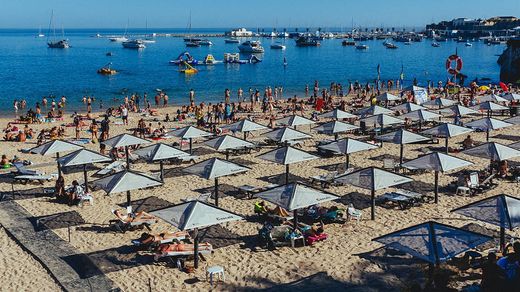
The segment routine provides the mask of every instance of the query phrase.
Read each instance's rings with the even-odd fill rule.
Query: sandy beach
[[[440,176],[441,195],[439,204],[427,203],[405,210],[378,207],[376,220],[370,221],[369,191],[347,185],[330,187],[326,190],[342,197],[341,202],[327,203],[323,205],[338,205],[344,208],[350,203],[363,211],[363,219],[342,224],[328,224],[325,230],[329,238],[312,246],[294,248],[282,247],[272,252],[254,247],[261,223],[248,220],[223,224],[224,228],[237,239],[229,245],[220,247],[192,274],[181,272],[168,262],[153,262],[150,255],[143,252],[130,252],[131,240],[139,237],[140,231],[117,233],[110,230],[108,224],[114,217],[110,210],[118,208],[127,201],[124,194],[108,196],[101,190],[93,192],[94,205],[79,207],[56,203],[53,198],[43,197],[16,199],[17,203],[35,217],[73,211],[78,213],[85,222],[72,227],[70,244],[80,253],[89,255],[98,265],[99,269],[124,291],[168,291],[208,291],[211,287],[205,279],[205,271],[208,266],[220,265],[225,269],[226,281],[214,288],[219,291],[252,291],[295,281],[323,272],[351,291],[368,291],[372,290],[400,291],[423,278],[427,265],[412,261],[410,265],[397,269],[370,259],[370,254],[381,247],[373,238],[413,225],[432,220],[460,227],[473,222],[495,232],[498,228],[451,213],[452,209],[486,197],[498,194],[517,196],[520,192],[520,184],[510,181],[498,180],[499,186],[477,197],[458,196],[443,191],[444,187],[458,179],[448,173]],[[55,280],[41,264],[19,246],[5,231],[0,230],[0,281],[7,290],[26,291],[56,291],[60,289]],[[172,203],[180,203],[182,199],[195,198],[206,189],[212,188],[213,181],[182,173],[181,169],[188,165],[167,165],[164,185],[150,190],[132,191],[132,201],[153,197]],[[244,185],[263,186],[269,184],[264,177],[284,173],[285,167],[261,160],[257,156],[275,148],[263,148],[250,154],[230,157],[234,161],[252,168],[246,173],[220,179],[221,185],[236,187]],[[11,158],[16,155],[33,163],[30,168],[50,173],[56,173],[55,158],[18,152],[24,148],[34,147],[37,140],[33,138],[25,143],[1,141],[2,153]],[[399,156],[399,145],[385,143],[383,148],[351,155],[349,163],[356,168],[383,166],[382,156]],[[306,179],[313,175],[323,174],[336,165],[345,162],[342,156],[295,164],[291,169],[291,175]],[[239,199],[226,195],[219,202],[221,207],[248,218],[254,217],[253,208],[256,199]],[[416,191],[433,196],[433,173],[427,173],[410,175],[415,181],[410,187]],[[517,141],[519,126],[514,126],[491,132],[492,140],[506,145]],[[450,286],[458,289],[480,281],[473,275],[479,271],[470,269],[453,275]],[[443,147],[442,139],[439,145],[405,145],[405,161],[422,155],[421,147]],[[130,132],[126,129],[135,127],[140,116],[131,112],[129,126],[111,124],[111,136]],[[458,153],[453,155],[475,163],[467,169],[481,170],[488,166],[489,161]],[[302,149],[313,152],[317,141],[332,138],[312,131],[313,139],[305,140]],[[11,184],[2,179],[0,191],[22,190],[40,187],[36,185]],[[197,143],[199,161],[212,157],[225,157]],[[133,170],[157,173],[159,165],[140,162],[132,165]],[[29,125],[37,132],[41,129],[72,122],[68,116],[64,121]],[[172,227],[160,220],[153,228],[153,232],[174,231]],[[176,128],[195,122],[191,119],[184,122],[162,122],[167,128]],[[75,179],[82,180],[82,172],[64,174],[67,186]],[[53,232],[68,242],[68,228],[54,228]],[[161,121],[167,112],[172,115],[177,108],[158,109],[160,114],[157,118]],[[472,133],[474,141],[485,142],[485,133]],[[467,136],[463,135],[449,140],[453,148]],[[74,138],[74,126],[66,128],[66,138]],[[88,148],[99,152],[99,144],[84,144]],[[160,141],[168,144],[179,141],[175,137]],[[255,133],[251,140],[262,141],[261,133]],[[0,117],[0,125],[5,126],[10,119]],[[81,132],[81,138],[90,138],[86,129]],[[303,125],[299,130],[309,133],[309,127]],[[55,182],[45,182],[44,187],[53,187]],[[520,236],[519,231],[507,233],[512,236]],[[144,117],[156,126],[153,117]],[[360,138],[350,134],[339,137]],[[268,120],[256,120],[267,126]],[[442,120],[452,122],[453,117]],[[310,117],[311,109],[305,115]]]

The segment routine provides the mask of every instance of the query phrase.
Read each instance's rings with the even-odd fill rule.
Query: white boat
[[[430,45],[432,45],[432,47],[440,47],[440,44],[436,42],[434,42]]]
[[[471,43],[467,42],[465,44],[466,47],[470,47],[473,45]]]
[[[259,41],[247,41],[238,46],[239,51],[243,53],[264,53],[264,49]]]
[[[286,48],[286,46],[280,43],[274,43],[270,45],[271,49],[285,50]]]
[[[366,50],[370,47],[369,46],[364,44],[359,44],[361,45],[357,45],[356,48],[356,49],[361,50]]]
[[[41,25],[39,28],[39,32],[37,36],[37,37],[41,38],[46,36],[42,33],[41,29]]]
[[[204,39],[199,42],[198,43],[202,46],[212,46],[213,44],[210,40]]]
[[[112,42],[127,42],[129,39],[124,36],[119,36],[110,38],[108,39]]]
[[[283,33],[280,33],[276,36],[279,38],[288,38],[289,36],[290,35],[286,32],[281,32]]]
[[[239,28],[239,29],[232,30],[225,33],[226,36],[235,37],[251,37],[253,36],[253,32],[246,30],[248,29],[243,28]]]
[[[144,43],[156,43],[156,40],[148,38],[146,39],[140,40]]]
[[[121,43],[124,48],[135,49],[141,49],[146,48],[145,43],[141,40],[129,40]]]

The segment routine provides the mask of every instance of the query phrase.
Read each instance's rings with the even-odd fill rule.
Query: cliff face
[[[520,39],[508,40],[507,48],[502,54],[497,61],[501,68],[500,73],[500,77],[501,81],[509,83],[515,83],[520,82]]]

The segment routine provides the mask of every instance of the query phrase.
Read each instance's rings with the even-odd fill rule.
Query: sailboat
[[[125,32],[124,32],[123,36],[117,36],[109,38],[110,41],[113,42],[127,42],[128,40],[127,36],[126,38],[128,28],[128,24],[129,20],[127,20],[127,24],[125,28]]]
[[[184,37],[184,42],[188,43],[192,43],[192,44],[200,42],[203,39],[197,38],[195,38],[190,35],[191,31],[191,10],[189,16],[189,24],[188,22],[187,36],[189,37],[185,38]]]
[[[154,34],[148,35],[148,33],[147,28],[148,28],[147,24],[147,20],[146,19],[145,26],[145,37],[142,41],[142,42],[147,43],[154,43],[157,41],[153,38],[154,36]]]
[[[50,42],[48,38],[47,41],[47,43],[49,48],[60,48],[64,49],[65,48],[69,48],[70,46],[67,39],[64,38],[64,32],[62,27],[62,33],[63,39],[61,40],[57,40],[56,37],[56,33],[53,21],[53,12],[52,10],[49,26],[49,33],[47,34],[50,34],[51,26],[53,30],[53,40],[51,41]]]
[[[42,33],[41,29],[41,25],[39,28],[39,31],[37,37],[41,38],[46,36]]]

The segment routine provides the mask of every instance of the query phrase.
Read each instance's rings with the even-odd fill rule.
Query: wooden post
[[[371,193],[371,220],[375,220],[375,190],[372,190]]]
[[[88,180],[87,169],[87,165],[85,164],[83,165],[84,179],[85,189],[85,193],[88,193]]]
[[[434,189],[435,197],[435,201],[434,201],[437,205],[438,201],[438,184],[439,176],[439,172],[437,169],[435,172],[435,185]]]
[[[215,206],[219,207],[218,206],[218,196],[219,198],[218,193],[218,178],[215,178],[215,184],[214,188],[215,194]]]

